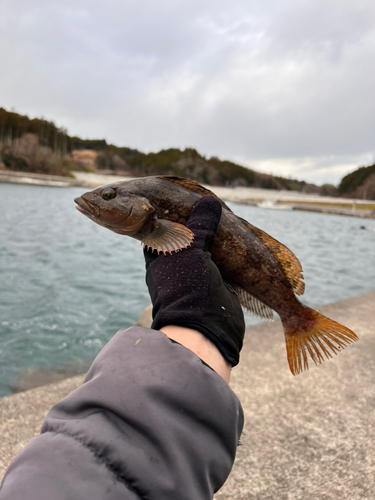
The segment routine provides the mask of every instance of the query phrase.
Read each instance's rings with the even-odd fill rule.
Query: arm
[[[82,386],[54,406],[45,418],[40,436],[35,437],[13,461],[4,478],[0,492],[0,500],[38,500],[42,499],[71,500],[162,499],[210,499],[223,484],[231,470],[243,424],[243,413],[239,401],[228,385],[230,365],[237,363],[244,330],[243,316],[236,296],[223,284],[220,275],[205,248],[208,244],[207,232],[197,226],[195,232],[195,246],[169,256],[146,255],[148,285],[154,305],[154,329],[135,327],[119,331],[95,359]],[[183,280],[184,291],[175,277],[186,270],[199,270],[194,280]],[[206,212],[195,212],[194,225],[208,213],[206,202],[200,205]],[[216,213],[217,224],[221,215]]]
[[[65,500],[76,499],[99,500],[140,499],[171,500],[212,499],[213,492],[218,490],[226,479],[231,469],[243,423],[243,415],[239,401],[225,381],[188,349],[177,343],[172,343],[162,332],[133,326],[127,330],[120,330],[96,358],[82,386],[54,406],[45,418],[40,436],[35,437],[12,463],[4,479],[0,495],[0,500],[39,500],[44,499]]]
[[[168,325],[160,329],[160,331],[166,334],[170,339],[174,340],[196,354],[200,359],[206,363],[229,384],[231,369],[231,365],[228,360],[225,359],[215,345],[200,332],[196,330],[174,325]]]

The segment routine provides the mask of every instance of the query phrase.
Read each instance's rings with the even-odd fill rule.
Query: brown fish
[[[302,295],[305,287],[300,262],[289,249],[263,231],[237,216],[220,199],[223,209],[219,226],[210,248],[211,254],[223,277],[236,289],[241,305],[254,314],[269,320],[273,318],[273,310],[279,314],[284,328],[288,361],[291,372],[295,375],[308,368],[308,356],[317,364],[331,357],[347,345],[358,339],[354,332],[301,303],[294,294]],[[163,253],[181,250],[190,244],[194,236],[185,224],[197,200],[214,193],[193,181],[172,176],[141,178],[100,187],[75,199],[79,211],[97,223],[119,234],[128,235],[141,241],[144,246]]]

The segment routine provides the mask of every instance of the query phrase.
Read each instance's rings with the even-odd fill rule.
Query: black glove
[[[204,196],[197,203],[186,225],[194,234],[194,239],[191,246],[171,255],[158,255],[156,251],[144,250],[144,254],[146,262],[146,281],[153,305],[153,319],[152,328],[158,330],[164,326],[171,325],[177,325],[198,330],[214,343],[224,357],[234,366],[239,363],[239,353],[242,347],[245,329],[244,316],[235,291],[223,282],[220,272],[211,259],[211,255],[207,250],[214,236],[221,217],[221,204],[215,196]]]

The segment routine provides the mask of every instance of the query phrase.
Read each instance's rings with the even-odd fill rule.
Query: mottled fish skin
[[[284,308],[290,309],[290,302],[296,300],[293,290],[281,270],[279,263],[258,237],[220,200],[223,207],[221,220],[217,231],[210,248],[212,258],[218,267],[223,277],[231,283],[242,288],[256,297],[278,313]],[[202,192],[193,191],[195,183],[186,181],[186,186],[170,181],[168,177],[147,177],[103,186],[83,195],[82,198],[98,208],[102,216],[91,218],[96,222],[116,232],[123,234],[128,230],[128,221],[120,217],[120,224],[112,225],[111,212],[108,223],[103,216],[108,209],[114,213],[120,209],[115,204],[119,199],[131,201],[134,210],[134,205],[141,206],[147,201],[148,210],[141,214],[144,218],[137,232],[130,235],[134,238],[140,240],[144,237],[145,228],[150,216],[157,215],[158,219],[164,219],[185,225],[196,202],[204,195],[214,194],[202,187]],[[116,198],[106,201],[101,198],[101,193],[109,188],[116,190]]]
[[[319,363],[357,338],[354,333],[302,304],[294,294],[303,294],[304,288],[302,269],[298,260],[287,248],[262,231],[237,216],[220,199],[223,209],[219,226],[210,248],[210,252],[224,279],[236,287],[241,303],[252,312],[269,319],[273,310],[279,314],[283,323],[286,340],[289,366],[294,375],[308,368],[307,355],[312,358],[315,363]],[[211,191],[190,180],[172,176],[141,178],[100,187],[75,199],[80,211],[96,222],[120,234],[126,234],[141,241],[153,231],[156,222],[164,219],[184,226],[195,204],[202,196],[213,195]]]

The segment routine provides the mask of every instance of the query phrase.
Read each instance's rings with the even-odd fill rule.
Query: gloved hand
[[[146,265],[146,281],[153,305],[153,319],[152,328],[158,330],[167,325],[176,325],[198,330],[210,340],[233,366],[237,365],[239,361],[239,353],[242,347],[245,329],[244,316],[236,294],[229,286],[225,284],[217,267],[213,262],[208,249],[218,227],[221,215],[221,204],[215,196],[204,196],[197,203],[186,225],[194,234],[194,239],[191,246],[171,255],[159,255],[156,251],[144,250]]]

